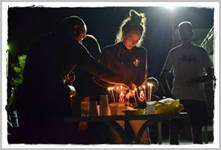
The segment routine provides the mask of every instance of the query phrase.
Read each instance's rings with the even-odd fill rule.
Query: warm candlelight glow
[[[147,84],[149,87],[153,87],[153,84],[152,83],[148,83]]]
[[[117,86],[111,86],[107,88],[109,94],[113,102],[116,102],[125,103],[126,100],[132,98],[134,99],[135,103],[139,102],[137,101],[147,101],[151,100],[151,96],[153,91],[154,85],[154,84],[150,82],[146,82],[139,86],[135,86],[131,89],[128,90],[128,89],[121,85]]]
[[[148,99],[146,100],[150,101],[152,96],[152,92],[153,84],[151,83],[147,83],[148,89]]]
[[[136,91],[137,90],[132,90],[133,97],[134,97],[135,102],[136,106],[137,104]]]
[[[146,87],[145,84],[142,84],[142,87],[144,91],[144,99],[148,98],[147,97]]]
[[[124,95],[124,93],[122,91],[120,94],[120,97],[123,97]]]
[[[142,89],[140,92],[139,99],[142,103],[145,99],[144,91]]]
[[[120,103],[124,103],[124,93],[122,91],[119,96],[119,101]]]
[[[116,99],[115,101],[114,88],[114,87],[108,87],[107,89],[109,93],[110,91],[110,94],[112,98],[112,99],[115,103]]]
[[[145,89],[147,87],[144,85],[141,86]]]
[[[158,88],[157,80],[155,80],[154,81],[156,81],[156,85],[153,81],[153,78],[149,78],[146,80],[139,86],[134,85],[131,89],[129,89],[126,87],[122,85],[118,85],[107,87],[108,92],[113,102],[117,102],[121,103],[132,102],[131,98],[133,98],[136,106],[140,100],[142,102],[147,101],[151,101],[152,93],[154,93],[156,88],[157,86]]]

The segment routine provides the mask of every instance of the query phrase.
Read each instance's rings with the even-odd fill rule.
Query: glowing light
[[[111,87],[108,87],[108,91],[112,90],[111,89]]]
[[[4,49],[3,47],[4,50],[9,50],[10,49],[10,45],[8,44],[4,45]]]
[[[153,84],[151,83],[146,84],[150,87],[153,87]]]
[[[124,93],[122,91],[119,96],[119,101],[120,103],[124,103],[125,99],[124,101]]]
[[[163,7],[165,8],[172,11],[176,9],[176,6],[174,5],[168,5]]]
[[[139,99],[141,102],[145,101],[145,97],[143,89],[141,92],[140,90]]]

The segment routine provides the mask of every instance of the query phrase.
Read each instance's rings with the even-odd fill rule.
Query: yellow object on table
[[[180,105],[180,100],[178,99],[175,100],[170,98],[165,98],[167,99],[163,99],[159,101],[155,104],[155,108],[156,114],[166,114],[173,113],[177,113],[184,109],[183,105],[181,103]]]

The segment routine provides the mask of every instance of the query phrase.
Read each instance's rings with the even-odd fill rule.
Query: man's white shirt
[[[207,53],[203,48],[193,45],[189,47],[183,46],[184,45],[180,45],[169,51],[169,52],[165,63],[163,69],[164,70],[172,71],[174,77],[173,81],[172,94],[176,97],[182,99],[189,99],[202,100],[202,101],[206,100],[206,97],[204,89],[204,83],[188,84],[187,80],[188,81],[194,78],[202,76],[206,74],[206,70],[205,69],[213,66],[208,54]]]

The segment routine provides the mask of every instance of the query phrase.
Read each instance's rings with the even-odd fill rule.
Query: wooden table
[[[134,144],[139,143],[140,140],[143,133],[151,124],[156,123],[157,123],[158,131],[158,143],[161,144],[162,142],[162,121],[166,120],[177,119],[182,119],[180,120],[188,119],[188,116],[186,112],[179,112],[181,113],[171,114],[161,114],[141,115],[127,115],[107,116],[92,116],[88,117],[72,118],[67,118],[66,117],[65,122],[69,123],[76,122],[84,121],[91,122],[102,122],[107,124],[117,131],[119,135],[123,138],[125,144]],[[141,127],[137,135],[134,134],[132,130],[129,121],[131,120],[144,120],[145,122]],[[119,120],[126,122],[125,123],[124,129],[115,121],[118,121]]]

